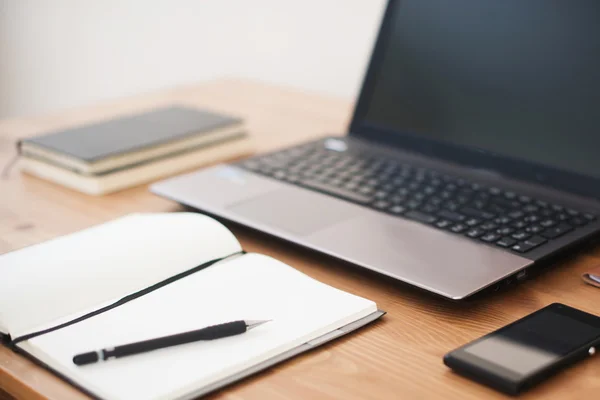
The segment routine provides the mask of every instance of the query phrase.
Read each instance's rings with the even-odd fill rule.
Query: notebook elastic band
[[[209,267],[218,262],[233,256],[246,253],[242,251],[223,257],[211,260],[195,267],[175,275],[141,290],[126,296],[115,302],[109,305],[69,321],[50,328],[31,333],[14,338],[10,344],[13,346],[22,341],[28,340],[35,337],[58,330],[85,320],[120,306],[133,300],[143,296],[165,286],[190,275]]]

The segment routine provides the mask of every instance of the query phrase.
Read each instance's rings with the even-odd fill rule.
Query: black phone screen
[[[555,363],[559,360],[588,344],[593,343],[600,338],[600,318],[582,312],[563,305],[554,304],[463,347],[462,351],[474,358],[499,367],[514,376],[527,377]]]

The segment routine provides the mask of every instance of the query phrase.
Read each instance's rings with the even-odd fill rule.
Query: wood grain
[[[455,375],[442,365],[442,356],[454,348],[557,300],[594,313],[599,313],[600,290],[584,284],[580,278],[582,272],[600,262],[599,248],[587,248],[574,257],[560,262],[541,277],[511,290],[462,304],[451,303],[341,262],[318,255],[236,225],[228,224],[246,249],[271,255],[328,284],[373,300],[388,313],[381,321],[350,336],[232,386],[211,397],[217,399],[397,399],[459,399],[504,398],[500,394]],[[0,166],[14,156],[14,144],[17,139],[52,130],[172,103],[204,107],[239,115],[247,120],[249,128],[257,142],[257,151],[262,152],[327,134],[338,134],[345,131],[353,106],[348,102],[246,81],[224,80],[142,96],[54,115],[0,121]],[[176,204],[151,195],[144,186],[101,197],[86,196],[13,170],[7,179],[0,180],[0,254],[138,211],[175,211],[181,209]],[[0,388],[18,399],[85,399],[85,395],[7,348],[0,347]],[[527,394],[523,398],[564,399],[595,399],[600,391],[600,362],[590,360],[572,368]]]

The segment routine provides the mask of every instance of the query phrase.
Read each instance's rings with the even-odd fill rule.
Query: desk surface
[[[219,392],[214,398],[244,399],[341,398],[347,399],[422,398],[464,399],[503,398],[500,394],[455,375],[442,364],[442,356],[448,351],[553,302],[563,302],[593,313],[599,313],[600,290],[585,285],[580,278],[582,272],[600,261],[600,248],[586,249],[539,278],[509,291],[466,304],[454,304],[357,269],[236,226],[230,226],[247,250],[271,255],[326,283],[373,300],[388,313],[380,322],[318,350],[285,363]],[[62,113],[58,115],[0,121],[0,167],[14,156],[14,140],[43,132],[175,102],[238,114],[245,118],[261,152],[327,134],[344,132],[353,106],[348,102],[245,81],[218,81]],[[176,204],[149,194],[145,186],[102,197],[90,197],[12,170],[7,179],[0,180],[0,254],[94,225],[131,212],[174,211],[180,209]],[[0,346],[0,399],[3,390],[18,398],[85,399],[85,395],[23,358]],[[600,394],[600,360],[590,360],[572,368],[527,394],[522,398],[569,399],[592,399]]]

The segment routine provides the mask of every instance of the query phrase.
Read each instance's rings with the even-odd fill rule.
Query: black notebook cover
[[[32,138],[23,140],[21,144],[28,143],[49,150],[91,163],[108,157],[140,150],[146,148],[196,136],[229,126],[241,123],[241,119],[208,111],[175,106],[166,108],[157,109],[152,111],[118,118],[47,134]]]

